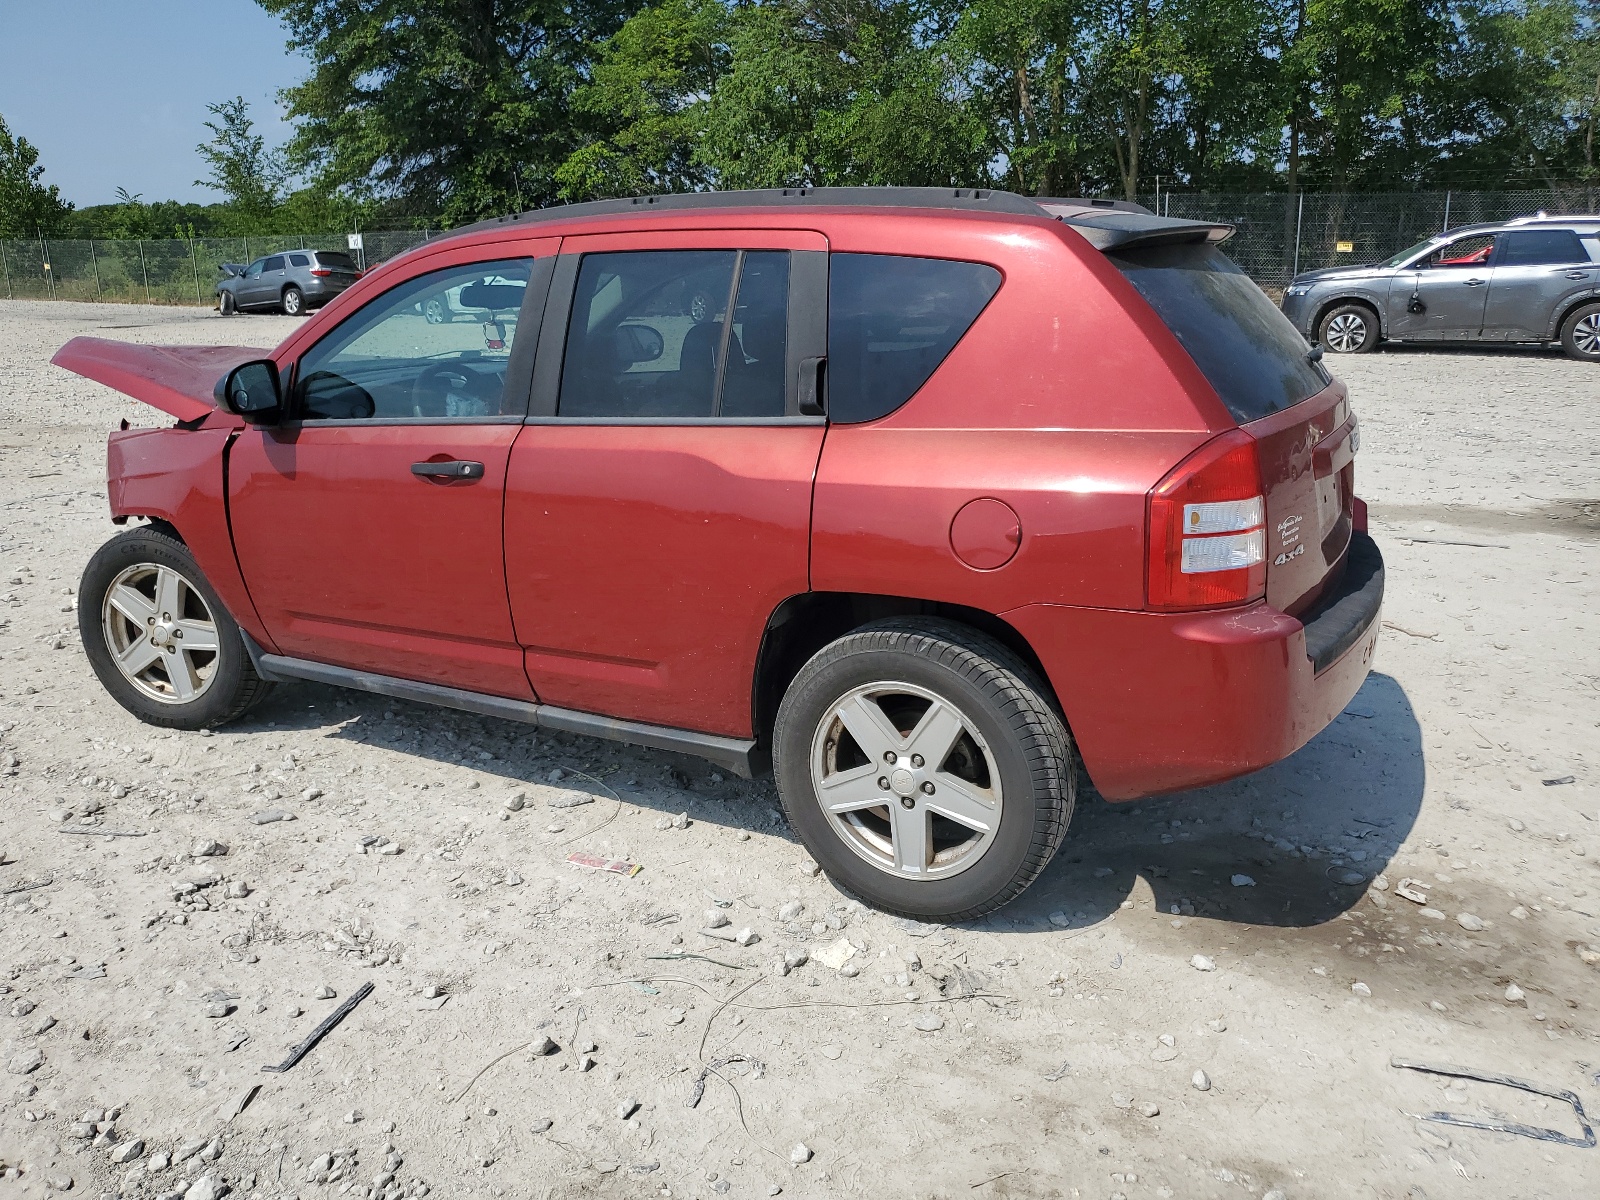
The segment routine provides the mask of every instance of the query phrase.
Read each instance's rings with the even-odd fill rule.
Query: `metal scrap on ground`
[[[352,1010],[374,990],[374,984],[370,981],[365,983],[331,1014],[319,1024],[305,1040],[297,1046],[280,1065],[263,1065],[262,1071],[278,1073],[286,1072],[298,1063],[322,1038],[345,1018]]]
[[[1583,1131],[1582,1138],[1574,1138],[1555,1130],[1502,1120],[1482,1120],[1464,1115],[1436,1111],[1411,1115],[1421,1120],[1487,1131],[1512,1134],[1579,1148],[1595,1148],[1596,1136],[1586,1117],[1580,1098],[1571,1090],[1555,1090],[1509,1076],[1475,1071],[1457,1067],[1425,1064],[1396,1058],[1391,1059],[1391,1067],[1510,1087],[1570,1104]]]

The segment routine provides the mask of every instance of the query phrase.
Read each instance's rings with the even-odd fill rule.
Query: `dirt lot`
[[[860,909],[830,886],[777,819],[770,783],[723,779],[702,763],[314,686],[283,687],[246,723],[206,737],[142,727],[101,693],[77,643],[72,591],[90,551],[108,536],[102,441],[119,420],[165,419],[46,363],[68,337],[90,331],[135,341],[275,343],[293,322],[156,308],[0,303],[0,1133],[0,1200],[57,1190],[136,1197],[512,1196],[1243,1197],[1571,1197],[1595,1194],[1600,1150],[1419,1121],[1433,1109],[1580,1132],[1566,1102],[1394,1068],[1392,1057],[1514,1075],[1600,1106],[1600,968],[1600,814],[1600,372],[1547,353],[1392,351],[1340,362],[1364,425],[1358,477],[1389,563],[1389,597],[1378,668],[1346,714],[1291,760],[1237,783],[1128,807],[1086,802],[1060,857],[1021,903],[971,927],[919,927]],[[265,1074],[324,1017],[369,982],[374,991],[296,1068]],[[578,849],[644,864],[633,878],[565,866]],[[708,909],[760,935],[750,947],[702,936]],[[804,947],[812,960],[783,975],[781,956]],[[190,857],[208,839],[227,853]],[[255,824],[271,808],[297,819]]]

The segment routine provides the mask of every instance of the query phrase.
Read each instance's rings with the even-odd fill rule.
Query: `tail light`
[[[315,277],[322,278],[331,276],[333,272],[327,268],[318,267],[311,270],[310,274]]]
[[[1151,608],[1185,610],[1247,603],[1264,597],[1266,577],[1265,507],[1255,440],[1242,431],[1234,430],[1214,438],[1187,457],[1151,491],[1147,499],[1148,529],[1147,596]]]

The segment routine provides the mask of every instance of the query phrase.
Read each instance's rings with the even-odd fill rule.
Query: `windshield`
[[[1399,267],[1409,259],[1433,245],[1436,239],[1430,238],[1412,246],[1384,261],[1383,266],[1391,268]]]
[[[1210,245],[1184,244],[1130,250],[1110,257],[1187,350],[1234,418],[1243,424],[1292,406],[1323,390],[1331,378],[1307,357],[1309,347],[1284,314],[1238,266]]]

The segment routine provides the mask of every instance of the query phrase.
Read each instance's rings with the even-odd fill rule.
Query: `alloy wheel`
[[[1576,322],[1572,329],[1572,341],[1578,351],[1587,356],[1600,357],[1600,311],[1588,315]]]
[[[298,315],[302,306],[302,295],[297,289],[291,288],[285,291],[282,301],[284,311],[286,315]]]
[[[907,682],[885,681],[854,688],[832,705],[814,733],[811,756],[811,778],[816,797],[834,830],[854,853],[879,869],[897,877],[924,880],[950,877],[976,864],[993,843],[1002,812],[1000,773],[993,755],[972,720],[946,698]]]
[[[1365,342],[1367,335],[1367,327],[1364,319],[1354,313],[1347,313],[1336,315],[1328,324],[1325,331],[1325,336],[1330,347],[1339,353],[1348,353],[1358,350]]]
[[[220,644],[215,619],[199,591],[174,568],[143,562],[123,570],[106,590],[102,607],[102,629],[114,663],[126,679],[143,694],[163,704],[190,703],[206,693],[215,679]]]

